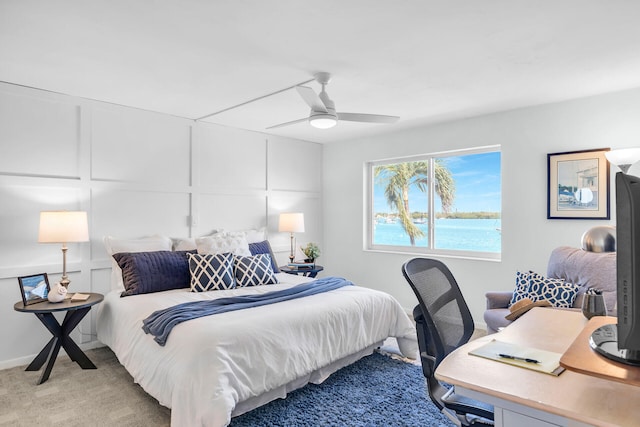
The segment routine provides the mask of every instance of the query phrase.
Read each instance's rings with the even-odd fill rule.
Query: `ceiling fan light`
[[[333,116],[329,114],[318,114],[309,118],[309,123],[314,127],[320,129],[328,129],[334,127],[337,123],[337,119]]]

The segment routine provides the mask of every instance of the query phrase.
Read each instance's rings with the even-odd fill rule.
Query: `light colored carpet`
[[[87,355],[99,369],[93,370],[83,370],[66,356],[58,358],[48,381],[40,385],[36,385],[42,372],[26,372],[23,366],[0,371],[0,426],[136,426],[170,426],[170,410],[160,405],[139,386],[133,382],[132,378],[119,362],[112,351],[106,347],[86,351]]]

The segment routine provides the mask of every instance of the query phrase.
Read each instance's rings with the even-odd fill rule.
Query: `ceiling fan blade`
[[[307,121],[310,119],[307,117],[304,118],[288,122],[283,123],[268,127],[265,129],[272,129],[287,126],[303,122]]]
[[[313,110],[317,112],[327,112],[327,108],[320,98],[313,89],[305,86],[296,86],[296,89],[300,95],[304,100],[311,108]]]
[[[388,123],[386,124],[394,123],[398,121],[400,117],[396,116],[380,115],[371,114],[351,113],[337,113],[339,120],[359,122],[378,123]]]

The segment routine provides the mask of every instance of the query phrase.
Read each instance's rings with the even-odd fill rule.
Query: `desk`
[[[21,300],[13,306],[16,311],[35,314],[41,322],[53,335],[51,339],[27,367],[25,371],[37,371],[47,362],[46,366],[37,384],[41,384],[47,381],[61,347],[63,347],[70,359],[75,362],[83,369],[96,369],[96,367],[72,339],[69,335],[90,310],[92,306],[103,300],[103,295],[98,293],[90,293],[89,300],[72,302],[69,298],[59,303],[52,303],[47,301],[25,306]],[[59,324],[53,313],[56,312],[65,312],[63,323]]]
[[[557,377],[470,355],[469,351],[478,347],[493,339],[560,353],[564,353],[583,329],[587,322],[580,312],[547,308],[534,308],[499,333],[483,337],[466,344],[449,355],[436,369],[437,379],[456,385],[456,393],[495,405],[495,426],[614,426],[637,426],[640,419],[640,387],[583,374],[567,370]]]

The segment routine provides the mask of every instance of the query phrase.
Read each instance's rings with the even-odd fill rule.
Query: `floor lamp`
[[[627,174],[629,169],[632,165],[640,160],[640,148],[625,148],[627,149],[610,150],[612,151],[605,152],[605,156],[610,163],[615,165],[619,167],[623,173]]]
[[[40,214],[40,221],[38,242],[43,243],[62,243],[63,267],[62,278],[60,282],[65,288],[69,286],[70,281],[67,275],[66,266],[66,261],[67,243],[78,242],[85,242],[89,240],[88,229],[87,213],[83,211],[42,211]]]
[[[305,231],[304,224],[304,213],[281,213],[279,217],[279,228],[278,228],[280,232],[289,232],[290,234],[291,247],[289,256],[290,262],[293,262],[295,257],[294,246],[294,233],[296,232],[300,233]]]

